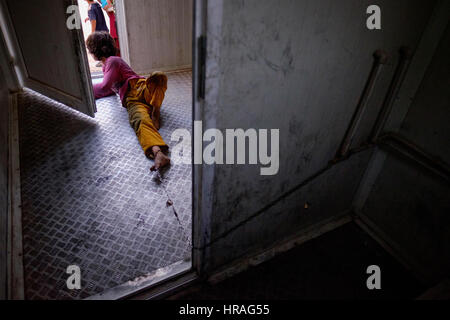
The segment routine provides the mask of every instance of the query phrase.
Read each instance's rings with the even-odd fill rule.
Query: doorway
[[[82,27],[84,37],[83,38],[85,42],[91,31],[91,25],[89,21],[88,22],[89,16],[88,18],[89,3],[84,0],[77,0],[80,15],[80,19]],[[95,61],[91,54],[87,54],[88,61],[90,73],[93,78],[100,77],[102,76],[102,69],[101,64],[97,61]],[[103,15],[107,26],[110,31],[111,29],[110,19],[108,14],[104,13]]]
[[[37,68],[34,56],[42,51],[42,58],[51,55],[53,49],[40,44],[33,54],[25,42],[35,35],[29,27],[25,28],[14,18],[20,14],[25,19],[28,14],[49,8],[61,15],[65,7],[52,1],[42,1],[34,7],[24,10],[13,1],[6,1],[10,19],[10,27],[16,36],[18,52],[22,54],[21,64],[26,88],[18,97],[20,144],[24,283],[25,299],[82,299],[104,294],[138,279],[154,278],[163,267],[166,276],[174,276],[170,266],[179,273],[190,270],[192,249],[192,165],[174,164],[160,176],[150,173],[152,162],[145,157],[128,120],[128,115],[117,95],[98,100],[88,112],[79,112],[86,103],[85,92],[91,95],[92,89],[90,84],[72,79],[73,85],[65,83],[67,94],[60,87],[65,76],[74,77],[71,72],[77,69],[73,61],[70,67],[63,63],[65,74],[60,72],[58,62],[52,66],[61,79],[53,79],[53,72],[45,74],[42,68]],[[169,85],[161,111],[162,126],[160,132],[166,142],[171,148],[180,142],[171,140],[172,133],[178,129],[188,129],[192,134],[192,64],[172,63],[186,52],[192,53],[192,39],[180,43],[177,30],[170,29],[166,40],[159,37],[166,31],[157,31],[158,25],[148,25],[156,36],[153,40],[141,34],[139,43],[146,46],[145,39],[154,46],[142,48],[135,43],[129,32],[136,34],[133,28],[142,26],[142,17],[136,14],[142,7],[126,7],[125,2],[116,1],[124,5],[127,13],[118,23],[128,31],[124,41],[126,60],[138,74],[145,76],[156,70],[166,71],[169,79]],[[67,45],[55,42],[54,46],[68,59],[77,58],[81,69],[90,64],[83,43],[69,40]],[[68,266],[77,266],[81,271],[81,288],[74,290],[67,288]],[[48,40],[45,35],[56,27],[43,24],[38,31],[44,37],[35,42],[43,44]],[[177,6],[176,1],[159,1],[162,11],[172,12]],[[182,10],[190,10],[185,22],[192,28],[192,2]],[[70,100],[59,97],[78,98],[80,109],[74,108]],[[102,81],[101,77],[90,80],[95,71],[87,68],[90,82]],[[61,35],[74,37],[78,32],[61,30]],[[165,49],[153,51],[156,46],[160,47],[158,41],[162,41]],[[42,23],[35,14],[32,23]],[[66,23],[63,19],[47,23]],[[77,1],[65,1],[64,5],[73,4]],[[44,83],[48,90],[41,90]],[[49,57],[43,64],[53,60]],[[28,85],[35,82],[41,85]],[[188,47],[180,49],[185,43]]]

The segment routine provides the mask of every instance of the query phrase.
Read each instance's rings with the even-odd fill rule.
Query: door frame
[[[126,23],[122,23],[122,21],[126,21],[126,11],[124,3],[124,0],[115,0],[116,12],[116,22],[118,35],[119,39],[120,53],[123,59],[129,64],[131,64],[129,50],[128,31]]]
[[[192,136],[192,140],[191,144],[192,148],[191,154],[192,170],[192,242],[193,246],[192,253],[192,267],[198,276],[204,278],[207,265],[206,261],[209,249],[205,245],[209,242],[210,228],[211,212],[204,207],[203,188],[204,165],[195,165],[195,154],[196,150],[195,141],[195,131]],[[207,12],[208,0],[193,0],[193,22],[192,45],[192,127],[194,132],[194,125],[195,121],[204,121],[204,99],[200,98],[200,86],[204,80],[201,75],[202,61],[199,60],[200,54],[199,42],[201,38],[206,36],[207,30]]]

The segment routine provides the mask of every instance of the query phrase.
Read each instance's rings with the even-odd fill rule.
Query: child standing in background
[[[93,0],[86,0],[89,6],[88,9],[88,18],[86,18],[85,22],[90,21],[91,25],[91,33],[98,32],[109,32],[107,25],[101,6]],[[103,63],[99,62],[96,65],[96,67],[101,67]]]
[[[101,5],[103,9],[107,13],[110,20],[110,33],[113,39],[115,40],[116,44],[117,52],[117,56],[120,56],[120,48],[118,35],[117,30],[116,19],[115,14],[114,1],[112,0],[98,0],[98,1]]]
[[[101,31],[109,32],[104,15],[99,4],[94,2],[93,0],[86,0],[89,5],[88,13],[88,17],[85,22],[89,21],[90,20],[92,28],[92,33],[97,32],[103,32]]]

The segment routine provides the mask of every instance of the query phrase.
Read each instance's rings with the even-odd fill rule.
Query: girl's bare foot
[[[170,158],[167,156],[159,149],[159,150],[153,153],[157,156],[155,156],[155,162],[153,166],[152,166],[150,170],[153,172],[161,169],[169,165],[170,163]]]

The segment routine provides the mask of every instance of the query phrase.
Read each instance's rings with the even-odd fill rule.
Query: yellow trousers
[[[125,103],[129,116],[129,121],[136,134],[139,141],[147,157],[153,158],[152,146],[159,146],[163,152],[167,152],[168,147],[161,136],[154,124],[151,117],[154,108],[160,108],[163,102],[167,88],[167,76],[160,72],[156,72],[146,79],[132,79],[129,84],[129,89],[125,97]]]

